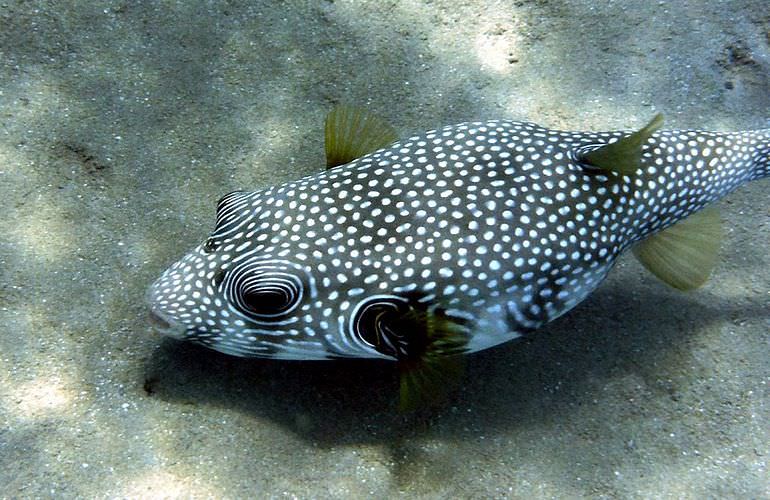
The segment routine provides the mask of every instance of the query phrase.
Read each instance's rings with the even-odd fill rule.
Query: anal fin
[[[634,255],[649,271],[668,285],[683,291],[695,289],[704,284],[715,266],[722,238],[722,232],[719,211],[714,208],[707,208],[693,214],[672,226],[648,238],[637,245],[633,250]]]

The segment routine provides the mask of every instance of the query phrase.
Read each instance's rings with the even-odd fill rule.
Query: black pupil
[[[287,296],[281,290],[259,289],[257,290],[250,290],[245,293],[243,299],[246,305],[255,312],[270,313],[277,313],[291,305],[287,303]]]

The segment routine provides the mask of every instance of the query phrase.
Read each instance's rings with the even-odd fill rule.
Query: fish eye
[[[303,283],[300,277],[295,274],[292,269],[258,264],[233,270],[228,278],[226,294],[233,304],[241,313],[256,321],[269,321],[285,316],[296,308],[299,304],[303,295]]]
[[[291,307],[294,299],[292,294],[285,288],[275,285],[267,284],[259,286],[252,287],[243,291],[243,304],[251,311],[258,314],[279,314],[284,312]]]
[[[241,191],[233,191],[224,195],[218,200],[216,209],[218,213],[224,210],[231,204],[239,198],[245,192]]]
[[[233,191],[220,198],[217,204],[216,213],[216,228],[215,232],[230,228],[241,218],[241,213],[248,208],[248,195],[242,191]]]

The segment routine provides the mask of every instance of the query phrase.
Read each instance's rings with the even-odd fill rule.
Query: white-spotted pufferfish
[[[684,291],[703,284],[715,264],[721,236],[718,211],[706,207],[744,183],[770,175],[770,129],[744,132],[660,131],[661,115],[637,132],[575,132],[551,130],[531,123],[502,120],[456,124],[398,141],[390,126],[357,108],[337,107],[326,120],[327,171],[255,192],[235,191],[224,196],[217,205],[215,229],[205,241],[164,272],[147,293],[156,330],[236,356],[290,359],[387,358],[403,365],[402,397],[461,354],[485,349],[529,333],[573,308],[601,283],[618,258],[628,248],[661,280]]]

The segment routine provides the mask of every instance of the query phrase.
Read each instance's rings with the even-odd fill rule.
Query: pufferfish
[[[390,125],[360,108],[341,106],[330,112],[326,122],[327,171],[253,192],[234,191],[219,199],[215,227],[206,240],[170,267],[149,288],[152,322],[160,332],[235,356],[288,359],[383,358],[400,363],[402,404],[408,404],[416,393],[427,392],[456,367],[459,355],[485,349],[529,334],[575,307],[602,282],[621,254],[629,249],[658,278],[677,289],[690,290],[704,283],[716,262],[721,236],[719,214],[709,206],[744,183],[770,175],[770,129],[732,133],[690,130],[660,131],[661,114],[638,131],[582,132],[552,130],[529,122],[495,120],[452,125],[399,140]]]

